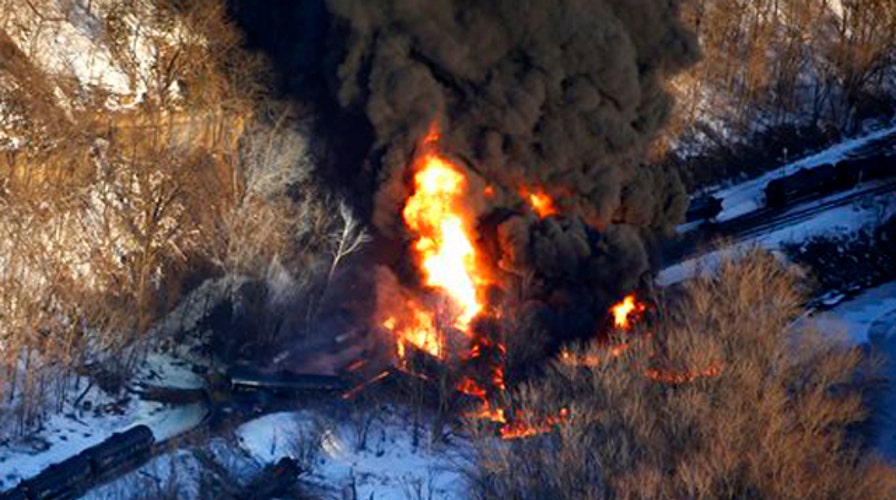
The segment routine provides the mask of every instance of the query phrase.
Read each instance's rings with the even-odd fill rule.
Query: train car
[[[703,195],[691,200],[688,206],[685,217],[685,222],[691,222],[712,219],[720,213],[722,209],[722,200],[714,196],[708,195]]]
[[[337,376],[295,373],[287,370],[283,370],[273,373],[264,373],[248,367],[233,367],[226,373],[231,389],[235,391],[267,391],[280,394],[314,392],[332,392],[343,391],[347,389],[347,384],[342,378]]]
[[[120,433],[116,433],[106,440],[99,444],[82,451],[80,455],[86,459],[91,467],[94,481],[101,482],[117,475],[124,470],[128,470],[150,458],[155,439],[151,430],[146,425],[139,425]]]
[[[809,169],[800,169],[796,173],[770,181],[765,188],[766,206],[770,208],[781,208],[800,200],[815,196],[819,196],[835,192],[838,188],[838,179],[837,170],[832,164],[827,164]]]
[[[890,178],[896,176],[896,156],[878,156],[880,157],[856,158],[850,158],[842,160],[836,166],[838,176],[842,179],[844,183],[850,183],[847,187],[851,187],[860,182]]]
[[[82,494],[87,485],[91,483],[92,471],[89,462],[79,454],[60,463],[51,465],[36,476],[25,481],[20,485],[30,500],[56,500],[76,498]]]

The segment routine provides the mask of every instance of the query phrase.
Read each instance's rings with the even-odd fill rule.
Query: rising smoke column
[[[342,44],[336,55],[334,92],[342,108],[364,113],[376,133],[369,159],[379,176],[372,220],[382,234],[400,236],[403,230],[400,213],[411,188],[407,170],[417,144],[434,122],[440,126],[442,150],[458,158],[497,193],[487,198],[471,200],[492,227],[500,269],[519,276],[534,274],[538,278],[533,309],[546,330],[556,330],[583,309],[603,310],[621,288],[634,286],[648,266],[639,228],[666,226],[683,212],[684,202],[680,184],[657,169],[639,165],[649,144],[669,114],[672,102],[663,89],[664,79],[697,59],[696,39],[679,24],[675,0],[328,0],[326,5],[334,19],[334,40]],[[537,186],[556,200],[564,217],[544,219],[520,213],[519,188]],[[504,217],[488,217],[507,208]],[[573,330],[588,329],[585,320]]]
[[[328,0],[328,8],[345,27],[347,40],[339,70],[338,98],[343,107],[363,109],[377,134],[374,154],[382,168],[383,182],[399,182],[414,145],[434,120],[441,124],[443,148],[467,159],[492,183],[512,187],[518,183],[547,186],[550,192],[562,195],[567,206],[596,221],[609,222],[619,207],[623,189],[637,174],[633,167],[667,116],[672,102],[662,90],[662,78],[694,60],[696,41],[677,21],[674,0],[378,0],[374,1]],[[393,199],[379,199],[376,224],[383,228],[395,222],[401,205]],[[381,198],[407,197],[392,186],[381,191]]]

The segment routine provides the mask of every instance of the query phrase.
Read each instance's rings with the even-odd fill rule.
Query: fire
[[[500,428],[500,432],[502,439],[515,439],[543,434],[552,431],[554,427],[565,424],[569,416],[570,411],[566,408],[561,408],[557,414],[548,416],[540,419],[532,418],[521,412],[517,412],[515,420],[511,423],[507,423]]]
[[[553,199],[541,189],[531,191],[526,187],[520,189],[519,194],[529,203],[531,207],[540,218],[545,218],[554,215],[559,214],[560,212]]]
[[[446,324],[467,337],[470,349],[456,357],[464,362],[478,366],[474,376],[463,377],[455,388],[459,391],[479,401],[479,409],[468,416],[498,424],[501,436],[506,439],[529,436],[549,431],[566,418],[568,411],[563,410],[556,416],[536,420],[519,413],[510,421],[504,409],[492,403],[507,391],[504,369],[505,347],[496,340],[478,334],[472,327],[474,319],[487,314],[495,318],[500,318],[500,312],[485,308],[484,293],[490,282],[475,245],[475,218],[465,207],[470,187],[463,168],[438,151],[439,132],[433,126],[422,142],[413,164],[413,190],[402,211],[403,220],[413,239],[412,248],[425,285],[435,293],[447,299],[451,304],[448,311],[431,311],[415,300],[407,300],[400,311],[390,311],[381,325],[395,335],[399,369],[407,371],[408,349],[412,347],[444,360],[448,358],[448,348],[458,344],[446,342],[445,335],[452,331],[442,328]],[[541,218],[558,213],[552,199],[541,191],[525,195]],[[487,185],[482,193],[487,196],[495,195],[494,187]]]
[[[413,164],[413,193],[406,201],[402,214],[406,226],[414,238],[412,246],[425,285],[447,298],[450,304],[447,323],[472,338],[470,323],[483,311],[482,290],[489,282],[480,264],[473,238],[475,223],[473,215],[464,210],[469,186],[463,168],[438,152],[439,133],[437,127],[433,127],[422,142]],[[442,324],[443,312],[436,313],[409,299],[402,311],[392,311],[382,325],[396,335],[398,358],[405,358],[407,347],[411,345],[437,358],[444,358],[447,354]]]
[[[414,193],[408,200],[402,212],[406,225],[417,237],[413,247],[419,257],[426,284],[445,293],[459,309],[453,326],[467,333],[471,321],[482,311],[479,289],[488,282],[480,268],[472,236],[473,221],[462,211],[467,188],[466,178],[461,169],[450,160],[440,155],[436,149],[437,132],[431,132],[424,143],[423,152],[415,161]]]
[[[623,300],[612,307],[610,312],[613,314],[615,327],[624,330],[630,329],[635,318],[646,310],[646,306],[642,303],[637,301],[635,294],[628,294]]]
[[[712,362],[707,368],[702,370],[670,371],[664,371],[657,369],[647,370],[645,374],[649,378],[655,381],[673,385],[678,385],[691,382],[699,378],[709,378],[719,376],[722,372],[724,368],[724,363],[720,361]]]
[[[616,344],[609,347],[606,352],[606,356],[602,357],[592,353],[587,352],[582,354],[578,354],[568,349],[561,350],[559,360],[563,365],[573,366],[596,367],[613,359],[620,357],[630,348],[630,344]]]
[[[399,358],[405,358],[406,344],[411,344],[433,356],[439,358],[443,356],[443,342],[435,323],[435,319],[432,314],[422,308],[412,301],[406,301],[408,313],[403,316],[401,322],[395,317],[391,316],[382,323],[385,328],[398,334],[397,341],[397,350]]]
[[[679,385],[695,381],[700,378],[709,378],[719,376],[723,371],[725,364],[720,361],[715,361],[703,370],[675,370],[663,368],[651,368],[641,367],[643,375],[656,382],[672,385]],[[561,364],[569,366],[593,368],[597,367],[619,357],[631,348],[632,344],[624,342],[608,346],[605,352],[599,355],[593,352],[578,353],[568,349],[560,350],[558,360]],[[635,294],[630,294],[610,309],[614,317],[614,325],[619,329],[627,331],[632,327],[634,322],[646,309],[646,305],[636,300]],[[650,341],[654,336],[648,331],[643,337]]]

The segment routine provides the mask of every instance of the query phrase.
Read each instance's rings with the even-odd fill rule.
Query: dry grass
[[[516,398],[519,407],[537,414],[549,414],[564,406],[571,411],[569,419],[556,433],[505,444],[486,438],[478,440],[478,460],[470,470],[474,492],[481,498],[857,498],[891,498],[896,488],[896,472],[870,456],[860,456],[855,444],[847,439],[848,427],[866,418],[861,395],[861,354],[829,336],[790,326],[799,313],[802,300],[795,274],[768,255],[755,250],[738,261],[726,261],[714,276],[689,282],[682,296],[666,303],[661,323],[648,335],[644,331],[620,357],[610,356],[607,349],[595,345],[580,354],[596,355],[602,361],[590,367],[556,364],[546,379],[522,388]],[[688,382],[665,382],[645,375],[652,372],[696,375]],[[718,375],[697,376],[713,366],[722,368]]]

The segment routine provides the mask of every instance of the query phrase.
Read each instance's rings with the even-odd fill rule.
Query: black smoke
[[[642,235],[668,227],[681,217],[685,204],[683,189],[675,176],[641,163],[655,134],[668,117],[673,102],[664,90],[665,80],[697,59],[696,39],[678,22],[677,0],[330,0],[325,4],[335,21],[332,40],[338,41],[333,92],[342,108],[364,114],[375,132],[368,160],[377,176],[372,221],[385,235],[402,235],[400,211],[409,192],[408,167],[416,145],[434,121],[440,126],[442,150],[460,160],[499,193],[486,201],[481,232],[490,239],[497,268],[528,283],[521,310],[531,311],[533,329],[588,334],[613,298],[639,284],[650,265]],[[522,188],[542,188],[556,200],[564,215],[543,220],[527,212],[518,192]]]
[[[434,120],[442,126],[444,150],[467,159],[489,182],[515,191],[518,185],[540,185],[559,198],[564,208],[601,225],[615,220],[624,200],[633,207],[658,205],[650,189],[633,190],[640,196],[624,196],[625,187],[638,183],[638,163],[673,104],[663,89],[664,78],[695,60],[696,40],[678,22],[674,0],[426,0],[330,0],[326,3],[341,29],[346,44],[338,68],[337,97],[342,107],[364,111],[376,134],[372,154],[382,182],[403,184],[403,173],[415,144]],[[375,225],[384,229],[395,223],[400,204],[393,197],[404,194],[390,187],[376,201]]]
[[[645,242],[681,218],[687,201],[677,176],[641,162],[653,138],[668,116],[673,102],[663,90],[667,78],[696,60],[696,40],[677,20],[677,0],[271,0],[262,7],[252,0],[228,0],[233,15],[245,30],[250,46],[266,51],[278,71],[284,96],[302,102],[316,115],[316,135],[327,141],[321,171],[371,219],[380,237],[374,249],[400,279],[388,285],[413,288],[415,267],[401,254],[407,239],[399,214],[410,189],[409,164],[417,145],[433,121],[441,127],[441,151],[467,166],[476,186],[492,185],[496,194],[470,201],[480,215],[480,245],[493,260],[495,270],[508,278],[494,300],[514,304],[518,321],[534,357],[564,339],[593,334],[611,302],[644,282],[651,263]],[[556,200],[563,215],[544,219],[534,216],[518,193],[521,188],[542,188]]]

